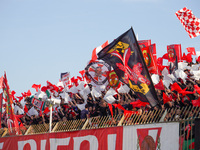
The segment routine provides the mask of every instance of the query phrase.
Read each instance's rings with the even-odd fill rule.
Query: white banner
[[[123,150],[142,150],[146,149],[155,150],[178,150],[179,148],[179,123],[159,123],[155,124],[147,124],[143,125],[127,126],[123,127]]]

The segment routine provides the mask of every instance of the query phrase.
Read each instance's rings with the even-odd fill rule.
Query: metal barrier
[[[104,116],[100,117],[100,116],[87,119],[73,120],[63,122],[53,122],[51,127],[52,131],[51,132],[72,131],[86,129],[103,128],[108,127],[121,126],[125,126],[139,124],[144,124],[153,123],[164,122],[179,121],[180,123],[180,136],[186,137],[185,136],[185,132],[182,131],[185,130],[185,129],[188,123],[186,122],[191,121],[189,122],[194,121],[195,118],[199,118],[200,112],[200,107],[188,106],[189,107],[177,108],[172,108],[164,110],[158,110],[144,111],[140,114],[129,114],[127,115],[121,114],[111,117],[113,116]],[[18,136],[19,135],[41,134],[50,132],[49,130],[49,124],[36,124],[38,125],[33,125],[21,127],[17,129],[13,129],[13,131],[18,132]],[[3,128],[5,129],[0,129],[0,137],[11,136],[7,128]]]
[[[184,120],[180,121],[180,126],[179,130],[180,128],[179,135],[180,135],[179,138],[179,150],[190,150],[194,149],[194,145],[195,137],[194,138],[195,132],[194,128],[195,124],[194,123],[195,119],[187,119],[189,120]]]

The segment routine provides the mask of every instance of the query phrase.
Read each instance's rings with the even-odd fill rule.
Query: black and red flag
[[[120,80],[121,81],[126,84],[136,93],[140,100],[145,102],[149,102],[152,107],[153,107],[159,104],[157,97],[151,78],[144,60],[143,55],[141,51],[135,36],[133,29],[132,28],[120,36],[115,40],[103,49],[98,53],[98,58],[103,60],[107,63],[113,67]]]

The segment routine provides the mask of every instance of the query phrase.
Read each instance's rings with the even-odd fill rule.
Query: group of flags
[[[108,41],[93,50],[92,57],[90,61],[84,70],[80,71],[81,76],[70,78],[70,73],[68,72],[61,73],[60,82],[56,85],[55,85],[48,81],[46,86],[41,87],[41,85],[33,84],[32,87],[36,90],[37,94],[32,95],[30,91],[24,92],[21,97],[17,97],[19,102],[27,96],[31,97],[31,103],[41,111],[48,113],[49,111],[48,106],[45,110],[45,103],[42,99],[46,96],[46,100],[50,98],[56,100],[56,98],[52,96],[61,92],[60,96],[67,102],[70,101],[70,97],[69,93],[75,93],[79,92],[84,98],[87,94],[91,93],[93,97],[101,97],[101,91],[108,90],[104,97],[104,99],[109,103],[109,108],[111,108],[112,104],[115,100],[113,96],[119,92],[125,93],[131,89],[136,94],[139,99],[138,101],[131,104],[135,107],[150,104],[152,107],[159,106],[159,102],[156,93],[155,88],[164,90],[164,85],[162,79],[154,86],[152,79],[151,74],[156,74],[161,75],[162,71],[167,68],[170,74],[177,70],[179,62],[187,61],[188,63],[192,62],[192,55],[196,55],[194,47],[187,47],[188,55],[184,53],[182,57],[181,45],[179,44],[167,45],[167,53],[157,59],[156,48],[156,43],[152,44],[150,40],[145,40],[137,41],[136,37],[132,28],[131,28],[113,41],[109,45]],[[15,133],[19,134],[19,129],[18,119],[17,119],[12,106],[13,102],[18,100],[15,97],[15,92],[10,90],[7,79],[6,72],[3,77],[0,78],[0,89],[3,88],[6,105],[7,123],[10,133]],[[175,13],[185,28],[191,38],[198,36],[200,32],[199,25],[199,19],[194,16],[191,11],[185,8]],[[2,110],[3,92],[0,96],[0,114],[2,117]],[[163,66],[163,59],[167,59],[170,64],[169,66]],[[169,97],[164,94],[163,98],[165,102],[169,101]],[[29,113],[28,108],[24,104],[24,112]],[[85,104],[78,106],[83,109],[87,101],[83,103]],[[114,104],[114,107],[122,108],[121,106]],[[12,127],[16,127],[16,131],[12,131]],[[200,61],[200,57],[198,57],[196,61]],[[90,88],[90,84],[96,88]],[[131,112],[126,112],[127,114]]]

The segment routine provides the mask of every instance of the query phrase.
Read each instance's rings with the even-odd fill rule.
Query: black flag
[[[98,53],[98,59],[101,59],[113,67],[120,80],[131,88],[139,98],[141,101],[145,102],[149,102],[152,107],[156,106],[159,102],[158,101],[156,92],[146,65],[144,60],[143,55],[140,49],[133,30],[132,28],[120,36],[115,40]]]

